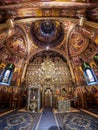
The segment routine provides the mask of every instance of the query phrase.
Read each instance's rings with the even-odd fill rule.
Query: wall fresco
[[[6,30],[2,30],[2,33],[0,35],[0,47],[1,49],[4,45],[7,37],[7,31]]]
[[[73,30],[71,33],[71,34],[69,42],[69,52],[71,56],[75,56],[80,54],[81,53],[87,48],[88,44],[88,39],[81,34],[81,33],[75,31],[77,30]]]
[[[12,32],[9,33],[12,35],[8,37],[10,38],[7,39],[7,43],[6,43],[9,50],[10,51],[15,54],[19,56],[23,57],[27,55],[27,50],[28,52],[27,47],[28,49],[27,44],[27,43],[25,34],[22,29],[18,26],[15,26],[14,30],[13,29]],[[14,32],[13,36],[11,33],[13,32],[14,31]]]
[[[29,47],[30,51],[30,54],[34,53],[35,51],[38,47],[35,45],[33,39],[32,41],[31,29],[33,21],[29,22],[25,22],[22,24],[28,36],[28,41],[30,48]],[[34,19],[34,21],[35,21],[35,20]]]
[[[0,48],[0,58],[1,58],[3,62],[7,62],[7,60],[11,55],[9,51],[7,50],[6,46],[2,46],[4,47]]]
[[[1,5],[4,4],[17,4],[22,3],[35,2],[48,2],[57,1],[55,0],[16,0],[18,1],[14,0],[2,0]],[[63,0],[59,0],[61,1]],[[67,0],[65,0],[67,1],[69,1]],[[72,0],[69,0],[70,1]]]
[[[83,59],[83,60],[88,62],[92,61],[92,60],[94,56],[98,51],[98,45],[92,41],[90,39],[89,41],[89,45],[87,49],[86,49],[84,53],[81,54],[81,56]]]
[[[84,35],[95,42],[97,45],[98,43],[98,27],[96,25],[96,28],[89,26],[91,25],[87,25],[82,28],[79,28],[79,31]]]
[[[41,16],[46,17],[50,17],[48,16],[53,17],[59,16],[58,17],[60,16],[61,17],[67,17],[74,18],[72,17],[78,18],[84,15],[85,15],[85,10],[83,9],[74,9],[72,10],[66,9],[48,8],[50,9],[44,8],[45,9],[41,8],[28,8],[14,9],[14,10],[10,8],[8,12],[8,10],[5,10],[7,11],[1,10],[0,14],[1,14],[2,19],[12,18],[13,19],[18,18],[22,18],[33,17],[31,16],[36,17]]]
[[[95,22],[97,20],[98,22],[98,7],[95,8],[87,10],[87,14],[89,19],[93,19]]]
[[[1,5],[4,4],[15,4],[22,3],[35,2],[50,2],[54,1],[57,2],[55,1],[60,2],[84,2],[82,3],[87,2],[97,2],[97,0],[16,0],[18,1],[14,0],[2,0]]]
[[[18,56],[12,55],[7,49],[5,45],[1,50],[0,48],[0,57],[2,60],[1,64],[0,65],[0,74],[1,74],[6,65],[6,64],[11,63],[13,63],[15,66],[15,70],[13,74],[13,79],[12,77],[11,85],[18,86],[20,85],[20,80],[22,75],[22,71],[24,70],[20,69],[23,67],[24,63],[24,59],[22,58],[16,57]]]
[[[86,81],[84,77],[83,73],[81,69],[81,67],[77,67],[79,68],[74,68],[75,75],[76,79],[77,85],[86,85]]]
[[[8,63],[12,63],[16,66],[20,68],[22,66],[24,58],[23,60],[23,58],[19,58],[19,57],[10,53],[6,47],[7,46],[2,46],[4,47],[0,48],[0,58],[2,61],[2,63],[7,64]]]
[[[72,61],[73,64],[72,65],[76,79],[77,84],[80,85],[86,85],[86,82],[84,81],[86,81],[83,75],[83,72],[81,68],[81,64],[80,57],[84,60],[82,61],[89,63],[94,72],[98,79],[98,66],[95,65],[97,64],[95,64],[93,59],[94,55],[98,52],[98,45],[92,41],[90,40],[89,39],[89,44],[85,51],[82,52],[84,53],[82,53],[77,56],[72,57],[71,61]]]

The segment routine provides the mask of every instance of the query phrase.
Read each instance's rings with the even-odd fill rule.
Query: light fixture
[[[49,50],[49,46],[48,47],[47,45],[46,50]]]
[[[11,29],[14,28],[14,23],[12,19],[8,19],[6,22],[6,23],[9,29],[10,27]]]
[[[79,25],[82,27],[86,25],[86,19],[83,15],[80,19],[80,21]]]

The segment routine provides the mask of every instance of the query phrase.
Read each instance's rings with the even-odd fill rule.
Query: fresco
[[[27,43],[25,34],[22,29],[18,26],[15,26],[14,30],[14,34],[12,35],[8,38],[6,43],[9,50],[9,52],[10,50],[12,54],[13,53],[20,57],[24,57],[27,56],[27,50],[28,52],[27,47],[28,49],[27,44]],[[13,33],[13,30],[12,31]]]
[[[81,67],[77,67],[79,68],[74,68],[74,71],[76,79],[77,85],[86,85],[86,81],[83,74]]]
[[[19,86],[20,84],[20,82],[22,74],[21,72],[23,71],[19,68],[15,68],[15,71],[14,71],[11,83],[12,86],[16,86],[14,85]]]
[[[7,46],[2,46],[4,47],[0,48],[0,58],[2,61],[2,63],[7,64],[8,63],[12,63],[16,66],[20,68],[22,66],[24,59],[25,58],[21,58],[17,56],[10,53],[6,47]]]
[[[64,38],[64,31],[62,25],[59,21],[55,20],[41,20],[37,21],[34,21],[36,22],[32,23],[31,29],[31,33],[32,39],[34,42],[36,46],[41,47],[46,47],[48,46],[52,48],[53,47],[60,45]]]
[[[87,10],[87,14],[89,19],[93,19],[95,22],[97,20],[98,22],[98,7],[95,8]],[[98,2],[98,1],[97,0],[97,2]]]
[[[62,9],[61,12],[61,16],[72,17],[76,18],[80,17],[85,14],[85,9],[70,9],[72,10],[66,9]]]
[[[7,31],[6,30],[2,30],[2,33],[0,33],[0,43],[4,41],[6,39],[7,35]],[[1,31],[1,30],[0,29],[0,31]]]
[[[0,5],[9,5],[8,7],[6,6],[1,6],[0,11],[0,21],[1,23],[5,21],[6,19],[10,18],[14,19],[15,18],[23,18],[43,16],[44,17],[57,17],[55,16],[74,18],[81,18],[79,17],[84,16],[88,19],[86,20],[94,21],[98,21],[98,4],[94,2],[92,6],[89,2],[91,1],[85,0],[86,1],[82,0],[16,0],[2,0],[2,2],[0,2]],[[21,4],[21,7],[18,5]],[[66,2],[70,2],[69,4]]]
[[[98,45],[92,41],[90,39],[89,41],[89,45],[87,49],[81,54],[82,59],[84,59],[84,61],[91,62],[91,61],[96,53],[98,52]]]
[[[11,80],[11,85],[15,85],[19,86],[20,84],[20,79],[22,74],[21,72],[20,74],[20,68],[22,68],[24,63],[24,59],[22,58],[16,57],[18,56],[13,55],[7,50],[6,46],[3,46],[0,50],[0,58],[2,61],[0,65],[0,74],[1,74],[6,65],[6,64],[11,63],[13,63],[15,66],[15,71],[13,75],[12,82]],[[21,71],[22,73],[22,69]]]
[[[2,30],[2,33],[0,35],[0,47],[1,49],[4,45],[7,37],[7,33],[6,30]]]
[[[97,25],[95,26],[95,28],[93,26],[87,25],[83,27],[82,29],[80,28],[80,30],[79,30],[81,33],[87,37],[92,40],[95,41],[96,44],[98,44],[98,28]],[[95,23],[96,24],[96,23]]]
[[[87,48],[83,51],[84,52],[76,56],[73,56],[71,60],[71,61],[73,64],[72,65],[73,69],[76,79],[77,84],[80,85],[86,85],[85,79],[83,75],[82,69],[81,68],[81,64],[80,57],[84,60],[82,61],[89,63],[94,72],[98,79],[98,65],[97,67],[93,59],[94,55],[98,52],[98,45],[92,41],[90,40],[89,39],[89,44]]]
[[[74,63],[74,67],[76,67],[77,65],[77,67],[81,65],[81,63],[79,57],[80,56],[74,56],[76,57],[72,57],[72,63]]]
[[[52,7],[48,9],[39,7],[39,4],[38,7],[30,8],[32,7],[26,8],[24,7],[20,9],[14,9],[14,10],[10,8],[8,12],[8,10],[5,10],[5,12],[1,10],[1,15],[2,19],[5,18],[3,19],[7,18],[6,19],[9,17],[10,18],[20,18],[25,17],[25,18],[33,16],[35,17],[42,16],[47,17],[51,16],[49,17],[53,16],[51,17],[56,16],[65,17],[69,17],[73,18],[73,17],[77,18],[82,16],[85,12],[85,10],[83,9],[77,9],[79,10],[75,9],[71,10],[67,9],[57,9],[59,8],[54,9],[54,7],[49,6]],[[37,6],[36,3],[35,6]]]
[[[88,48],[84,51],[85,52],[81,54],[81,56],[84,60],[89,62],[89,61],[93,59],[94,55],[98,52],[98,45],[94,42],[90,40],[89,39],[89,44]]]
[[[80,54],[81,53],[86,49],[88,45],[88,41],[87,38],[86,38],[80,33],[74,30],[73,30],[70,37],[69,44],[69,52],[71,56],[75,56]]]
[[[65,20],[62,22],[65,30],[65,34],[67,35],[67,33],[69,29],[69,28],[71,25],[72,24],[70,20]]]
[[[36,50],[37,49],[39,48],[34,44],[32,40],[31,31],[32,21],[28,22],[26,22],[22,23],[23,26],[25,30],[28,35],[28,41],[30,48],[29,47],[30,51],[30,54],[34,53]],[[34,19],[34,21],[35,21],[35,20]]]
[[[18,4],[19,2],[22,3],[35,2],[50,2],[54,1],[61,2],[97,2],[97,0],[16,0],[18,1],[14,0],[2,0],[1,5],[4,4]]]
[[[18,1],[14,0],[2,0],[1,5],[4,4],[18,4],[19,2],[22,3],[35,2],[42,2],[45,1],[43,2],[47,1],[45,2],[57,1],[55,0],[16,0]],[[67,1],[69,1],[67,0],[65,0]],[[63,0],[61,0],[61,1],[62,1]],[[72,0],[69,0],[70,1]]]
[[[0,48],[0,57],[4,63],[5,61],[6,63],[6,61],[11,55],[9,51],[7,50],[6,46],[2,46],[4,47]]]
[[[94,72],[98,80],[98,68],[96,64],[94,63],[96,62],[92,62],[91,64],[90,62],[90,65]]]

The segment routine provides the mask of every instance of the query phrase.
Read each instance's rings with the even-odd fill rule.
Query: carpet
[[[72,113],[60,113],[56,114],[56,116],[59,121],[60,122],[61,122],[63,130],[98,130],[98,119],[91,116],[83,112],[76,112]]]
[[[43,110],[41,118],[39,124],[36,129],[39,130],[60,130],[61,128],[57,126],[56,120],[54,114],[52,107],[45,107],[47,108],[43,108],[45,109]]]
[[[38,113],[34,113],[22,112],[16,111],[11,113],[10,113],[0,118],[0,130],[32,130],[32,129],[35,124],[37,120],[38,122],[38,120],[40,116],[40,114]]]

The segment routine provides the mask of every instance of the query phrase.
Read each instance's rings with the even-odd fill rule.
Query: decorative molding
[[[0,6],[0,10],[5,9],[12,9],[27,8],[56,8],[61,9],[62,8],[67,9],[71,8],[69,9],[81,9],[82,7],[82,9],[98,7],[98,3],[88,3],[74,2],[27,2],[29,3],[25,3],[10,5],[4,6]]]

